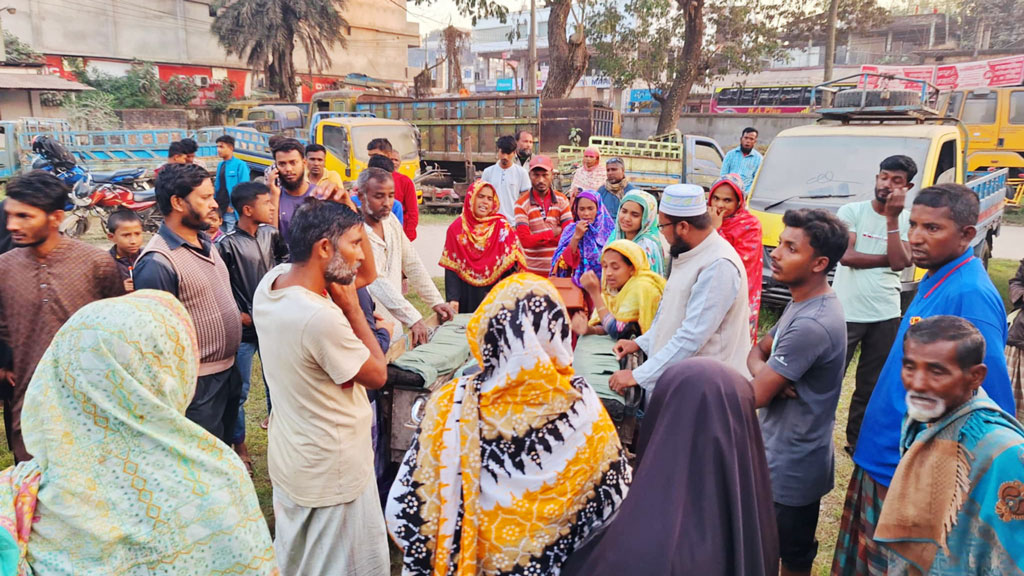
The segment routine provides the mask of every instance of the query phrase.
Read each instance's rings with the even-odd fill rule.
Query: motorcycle
[[[110,184],[93,185],[91,177],[87,176],[75,184],[69,195],[70,206],[60,226],[60,232],[77,239],[89,231],[92,216],[100,221],[104,233],[108,232],[106,224],[109,215],[118,209],[126,209],[137,213],[141,220],[144,232],[156,233],[163,221],[163,214],[159,211],[155,198],[155,191],[151,190],[134,192],[122,186]]]
[[[89,231],[91,216],[98,218],[105,234],[107,218],[114,210],[127,209],[137,213],[142,221],[143,231],[154,233],[158,230],[163,220],[162,214],[156,205],[154,189],[148,188],[132,190],[127,184],[139,183],[146,169],[130,169],[107,173],[93,173],[78,164],[75,158],[58,142],[44,135],[33,140],[32,149],[39,156],[32,166],[52,173],[71,188],[65,218],[60,227],[61,231],[70,237],[80,237]],[[97,174],[103,179],[98,182]]]

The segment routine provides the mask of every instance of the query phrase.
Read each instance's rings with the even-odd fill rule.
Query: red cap
[[[532,158],[530,162],[530,171],[536,168],[544,168],[550,171],[554,172],[554,167],[552,162],[550,158],[546,156],[540,155]]]

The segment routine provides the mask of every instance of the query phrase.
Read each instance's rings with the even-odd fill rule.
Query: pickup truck
[[[402,158],[401,173],[415,179],[420,165],[418,133],[414,127],[405,122],[378,118],[366,113],[318,112],[313,115],[313,123],[306,138],[299,139],[305,143],[314,142],[324,145],[327,150],[326,169],[338,172],[346,182],[355,181],[368,162],[367,144],[374,138],[388,138]],[[197,139],[201,150],[214,145],[216,138],[224,134],[232,135],[236,141],[235,155],[246,162],[254,173],[259,175],[273,163],[269,145],[270,134],[249,128],[227,127],[210,127],[198,130]]]
[[[659,193],[668,185],[678,183],[698,184],[708,190],[719,177],[724,156],[722,149],[714,139],[700,136],[682,135],[680,131],[676,130],[670,133],[642,140],[602,137],[590,137],[588,146],[596,146],[601,152],[602,162],[614,157],[624,160],[626,176],[633,185],[651,192]],[[564,188],[568,187],[573,173],[582,163],[584,147],[576,146],[561,146],[558,150],[558,165],[561,183]]]
[[[951,182],[963,183],[978,194],[981,204],[977,234],[973,246],[975,254],[987,264],[994,238],[999,234],[1004,210],[1007,170],[968,173],[966,156],[967,134],[959,120],[942,116],[926,107],[853,106],[819,111],[823,116],[818,123],[784,130],[772,141],[750,192],[749,207],[762,223],[764,252],[763,303],[782,307],[790,300],[789,290],[772,279],[769,254],[777,245],[785,210],[802,208],[822,208],[835,212],[843,204],[873,199],[875,178],[880,161],[891,155],[902,154],[913,158],[919,169],[907,198],[909,208],[917,191],[938,183]],[[904,306],[912,299],[924,270],[909,267],[901,275]]]

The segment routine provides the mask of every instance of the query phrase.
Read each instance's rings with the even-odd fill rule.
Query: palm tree
[[[283,99],[293,102],[296,98],[297,84],[293,58],[296,45],[302,48],[311,69],[321,72],[332,64],[330,51],[336,44],[344,47],[346,43],[342,31],[349,25],[339,13],[344,7],[344,0],[219,0],[211,7],[218,11],[212,29],[229,55],[236,55],[244,59],[253,70],[264,72],[271,88]]]

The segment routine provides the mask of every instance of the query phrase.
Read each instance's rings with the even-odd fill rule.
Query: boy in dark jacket
[[[264,184],[253,182],[243,182],[234,188],[231,195],[231,201],[238,218],[237,226],[232,232],[224,236],[216,245],[228,270],[234,297],[240,313],[243,327],[242,338],[236,359],[242,378],[242,392],[239,401],[239,411],[233,441],[233,447],[251,472],[251,463],[245,443],[245,428],[244,407],[250,388],[253,356],[258,352],[257,334],[252,319],[252,301],[257,287],[263,276],[275,266],[287,260],[288,254],[287,245],[274,225],[276,221],[269,188]],[[267,397],[269,413],[270,399],[268,393]]]

